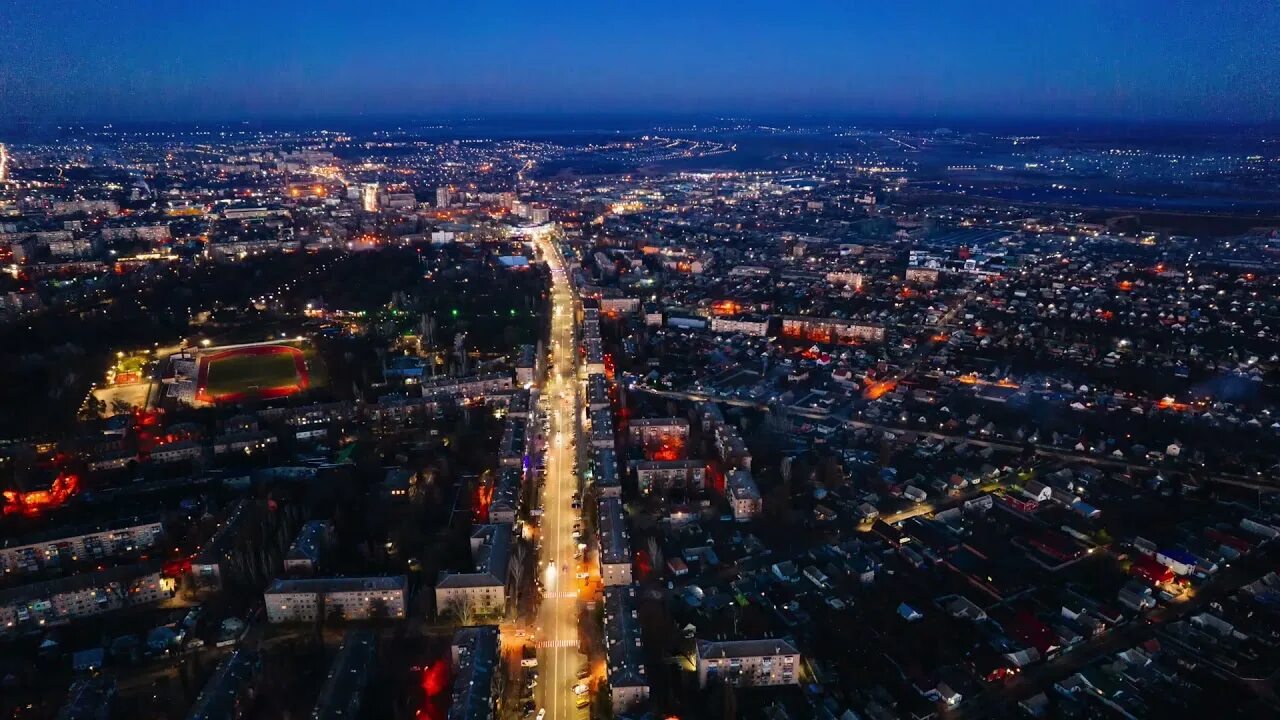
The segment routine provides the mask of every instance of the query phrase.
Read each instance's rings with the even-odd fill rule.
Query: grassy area
[[[207,387],[208,393],[214,397],[229,394],[245,392],[253,388],[263,389],[299,384],[293,356],[289,354],[273,354],[271,355],[235,355],[215,360],[209,364]]]

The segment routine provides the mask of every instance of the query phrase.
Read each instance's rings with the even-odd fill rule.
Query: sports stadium
[[[269,399],[289,396],[312,387],[312,374],[309,364],[310,348],[299,341],[281,341],[205,348],[185,351],[173,357],[173,386],[169,394],[183,401],[197,405],[234,403],[254,399]]]

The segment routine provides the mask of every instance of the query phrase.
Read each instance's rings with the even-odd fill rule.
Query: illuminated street
[[[578,652],[578,610],[574,529],[580,513],[572,508],[573,494],[579,489],[574,464],[576,455],[578,402],[576,383],[577,356],[574,327],[574,298],[561,258],[551,239],[544,239],[539,244],[552,272],[553,317],[551,330],[550,369],[541,397],[550,423],[545,459],[546,479],[542,500],[544,512],[541,522],[541,545],[538,565],[544,585],[544,597],[538,616],[541,678],[539,688],[540,706],[546,709],[548,718],[567,718],[579,714],[573,689],[583,658]]]

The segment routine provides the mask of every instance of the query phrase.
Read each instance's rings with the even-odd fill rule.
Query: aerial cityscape
[[[1176,2],[1034,8],[1005,3],[818,4],[806,10],[713,2],[638,18],[616,7],[354,7],[321,0],[306,13],[274,3],[122,8],[74,0],[1,9],[0,171],[0,718],[19,720],[391,720],[1280,718],[1280,55],[1280,5],[1246,0],[1223,10]],[[1045,49],[1028,27],[1076,35],[1071,52]],[[886,32],[922,46],[897,48]]]

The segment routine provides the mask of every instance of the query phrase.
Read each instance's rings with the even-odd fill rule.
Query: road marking
[[[578,641],[575,639],[568,639],[566,640],[547,640],[537,641],[534,646],[539,649],[564,648],[578,648]]]
[[[579,594],[575,591],[551,591],[543,594],[544,599],[550,598],[551,599],[576,599]]]

